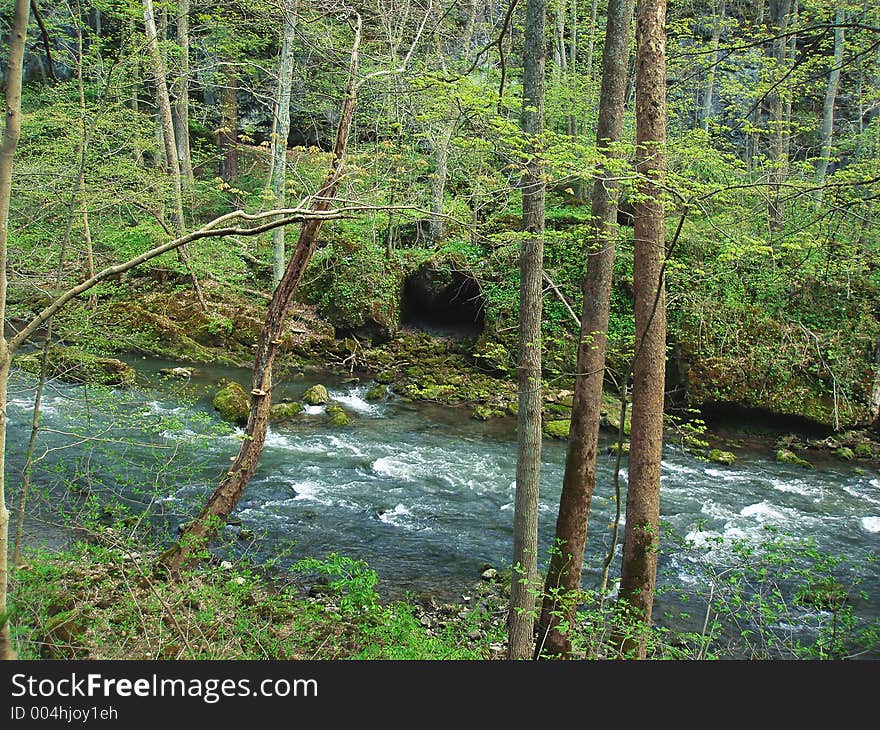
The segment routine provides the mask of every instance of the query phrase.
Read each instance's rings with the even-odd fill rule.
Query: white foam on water
[[[850,485],[845,485],[843,488],[845,492],[861,500],[875,504],[880,504],[880,499],[874,498],[874,497],[864,493],[864,491],[856,489],[856,488]]]
[[[745,481],[750,478],[746,475],[737,471],[717,469],[710,467],[704,470],[705,475],[715,479],[720,479],[726,481]]]
[[[786,480],[775,478],[771,478],[770,482],[771,486],[778,491],[785,493],[790,493],[799,494],[803,496],[815,496],[817,489],[797,479],[791,480]],[[820,486],[819,491],[822,491]]]
[[[266,434],[264,443],[266,447],[285,449],[287,450],[295,448],[289,437],[285,435],[269,429]]]
[[[404,505],[399,503],[392,509],[383,512],[377,516],[381,522],[413,531],[417,530],[422,531],[431,529],[418,523],[410,509]]]
[[[148,413],[155,415],[170,415],[179,413],[183,411],[183,406],[171,407],[167,404],[154,400],[155,401],[150,401],[145,404]]]
[[[187,428],[161,431],[160,435],[164,438],[170,440],[182,440],[189,441],[204,438],[204,435]]]
[[[707,500],[701,507],[701,512],[706,515],[717,519],[728,520],[735,516],[735,513],[729,509],[725,508],[711,500]]]
[[[382,408],[378,405],[367,401],[362,397],[367,389],[355,389],[342,394],[331,390],[330,394],[331,398],[346,407],[358,413],[365,414],[377,414]]]
[[[308,415],[316,415],[325,412],[325,405],[315,405],[303,404],[303,412]]]
[[[292,500],[313,501],[325,505],[332,505],[333,501],[319,495],[323,486],[316,481],[308,481],[298,482],[291,485],[297,495]]]
[[[876,534],[880,534],[880,516],[868,516],[861,518],[861,525],[864,530]]]
[[[663,461],[662,464],[662,469],[676,475],[680,474],[685,475],[693,475],[698,474],[698,471],[692,467],[686,465]]]
[[[419,475],[419,465],[395,456],[385,456],[375,460],[371,467],[374,473],[380,476],[408,481],[412,481],[415,477]]]
[[[789,517],[785,512],[765,501],[744,507],[740,511],[740,515],[747,517],[755,517],[759,522],[774,521],[784,521]]]

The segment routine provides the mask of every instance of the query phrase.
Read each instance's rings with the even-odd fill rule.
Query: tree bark
[[[637,626],[650,627],[658,559],[660,490],[665,374],[666,316],[663,271],[665,252],[665,233],[663,191],[665,176],[666,110],[665,28],[666,0],[641,0],[637,14],[637,95],[636,110],[637,142],[636,163],[640,181],[634,221],[634,302],[636,331],[628,489],[619,598],[632,610]],[[623,643],[624,654],[644,659],[646,651],[645,636],[628,634]]]
[[[541,348],[543,245],[545,184],[543,177],[544,166],[537,145],[543,126],[546,49],[546,0],[528,0],[526,11],[521,127],[527,139],[528,157],[523,182],[522,204],[524,237],[521,245],[520,262],[518,402],[518,455],[514,512],[513,563],[514,576],[512,580],[508,621],[509,640],[507,658],[512,660],[532,658],[534,643],[534,616],[537,575],[537,554],[538,504],[542,439]]]
[[[846,18],[845,8],[843,2],[838,2],[835,14],[834,49],[831,67],[823,105],[823,119],[820,132],[821,144],[820,158],[817,162],[815,181],[819,188],[815,191],[814,200],[816,207],[822,203],[823,191],[821,187],[824,183],[832,153],[832,146],[834,126],[834,112],[844,52],[845,40],[843,24]]]
[[[778,86],[768,98],[770,112],[768,121],[770,138],[769,157],[770,164],[768,209],[769,227],[772,232],[781,231],[784,223],[784,212],[781,197],[781,185],[786,173],[785,144],[787,133],[785,121],[785,106],[784,95]],[[786,66],[788,42],[784,35],[787,31],[792,4],[792,0],[770,0],[769,7],[770,32],[776,36],[771,45],[771,57],[774,63],[774,77],[781,77]]]
[[[0,324],[5,322],[7,287],[8,228],[12,186],[13,162],[21,131],[21,95],[23,62],[30,11],[30,0],[15,0],[11,32],[9,37],[8,60],[5,81],[6,120],[0,151]],[[17,658],[11,642],[7,602],[8,598],[8,578],[9,514],[6,502],[5,461],[7,422],[7,394],[11,349],[4,333],[0,332],[0,660],[13,660]]]
[[[709,132],[709,122],[712,114],[714,85],[717,67],[721,57],[719,46],[721,31],[726,12],[725,0],[721,0],[720,10],[715,16],[712,37],[712,63],[707,73],[706,82],[703,93],[701,116],[701,126],[704,132]]]
[[[165,154],[165,169],[171,180],[174,209],[174,227],[177,235],[182,235],[186,228],[183,204],[182,185],[180,166],[177,156],[177,148],[165,67],[160,52],[158,42],[158,34],[152,0],[142,0],[144,13],[145,31],[155,79],[158,107],[161,122],[162,138]],[[185,246],[181,246],[177,251],[178,258],[188,273],[202,311],[208,311],[201,286],[191,266]]]
[[[258,344],[252,378],[251,405],[242,445],[229,470],[195,520],[186,528],[177,544],[164,553],[159,562],[174,576],[196,559],[201,551],[205,550],[236,505],[256,469],[265,443],[273,384],[272,370],[277,348],[281,341],[285,320],[296,291],[315,248],[322,222],[319,217],[303,222],[297,246],[270,301]],[[349,77],[341,110],[331,167],[311,207],[313,211],[327,211],[338,189],[344,168],[344,160],[356,99],[356,79],[361,35],[361,21],[358,15],[351,56]]]
[[[594,489],[611,288],[617,229],[617,203],[619,184],[606,163],[598,168],[592,192],[592,223],[591,238],[587,245],[587,267],[583,284],[584,295],[568,447],[552,558],[546,580],[535,656],[567,658],[571,648],[570,639],[556,628],[562,619],[570,624],[575,612],[573,601],[580,586],[591,501]],[[610,0],[608,8],[597,133],[597,146],[609,160],[619,155],[611,145],[621,140],[634,0]]]
[[[283,208],[286,200],[287,144],[290,127],[290,107],[294,65],[295,36],[297,24],[297,13],[296,0],[286,0],[283,9],[283,35],[279,73],[279,79],[275,118],[275,131],[272,142],[273,159],[272,168],[272,189],[276,208]],[[276,286],[283,276],[286,258],[285,247],[285,232],[282,226],[273,231],[273,282]]]
[[[239,174],[239,163],[237,131],[238,125],[238,92],[239,80],[237,72],[234,68],[229,67],[225,78],[225,82],[221,92],[221,130],[219,135],[220,161],[219,175],[225,182],[233,182]]]
[[[175,86],[175,94],[176,98],[172,108],[177,156],[182,183],[187,186],[192,185],[194,178],[191,155],[189,131],[189,103],[190,57],[189,16],[190,0],[178,0],[176,23],[176,36],[178,45],[180,49],[180,63]]]

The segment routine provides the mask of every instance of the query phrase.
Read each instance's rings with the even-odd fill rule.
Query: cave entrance
[[[478,284],[473,278],[462,272],[430,268],[422,268],[407,277],[404,282],[401,306],[401,324],[437,335],[466,339],[476,338],[482,333],[484,324],[484,301]]]

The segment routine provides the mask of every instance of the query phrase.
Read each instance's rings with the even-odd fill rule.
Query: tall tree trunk
[[[429,224],[429,237],[432,244],[436,244],[442,240],[446,231],[444,216],[445,187],[448,177],[448,160],[452,138],[460,116],[455,105],[449,100],[434,142],[434,170],[431,180],[431,216]],[[466,24],[460,45],[463,50],[462,56],[465,61],[469,58],[476,17],[476,0],[471,0]],[[440,60],[445,73],[446,61],[441,54]],[[443,12],[442,6],[438,9]]]
[[[176,23],[176,35],[180,53],[179,68],[175,86],[175,102],[172,108],[174,129],[178,163],[183,184],[187,186],[193,184],[194,178],[191,156],[189,129],[189,103],[190,57],[189,17],[190,0],[178,0]]]
[[[238,175],[239,167],[238,140],[237,136],[238,124],[238,95],[239,79],[237,70],[229,65],[221,92],[221,130],[219,135],[220,159],[219,175],[225,182],[233,182]]]
[[[273,384],[272,370],[277,348],[281,341],[285,320],[302,277],[316,246],[322,221],[318,218],[304,221],[299,239],[281,280],[272,295],[258,343],[252,379],[251,406],[242,444],[228,471],[196,519],[186,528],[179,541],[162,556],[160,560],[174,576],[195,559],[194,555],[207,547],[236,505],[256,469],[265,443]],[[361,32],[361,20],[358,16],[351,56],[349,77],[341,110],[331,167],[311,207],[313,211],[329,210],[331,200],[337,192],[343,172],[345,155],[356,99],[356,80]]]
[[[158,34],[152,0],[142,0],[147,41],[155,79],[158,106],[161,122],[162,137],[165,154],[165,167],[172,183],[174,211],[174,228],[177,235],[182,235],[186,229],[186,225],[183,205],[182,182],[179,162],[177,158],[177,148],[165,67],[160,52],[158,42]],[[177,250],[179,259],[188,273],[201,308],[203,312],[207,311],[207,305],[199,282],[191,266],[185,245]]]
[[[0,151],[0,323],[5,323],[7,284],[8,231],[14,155],[19,141],[21,126],[21,95],[23,62],[30,11],[30,0],[15,0],[14,11],[8,49],[8,60],[5,78],[6,119]],[[17,658],[11,642],[7,602],[8,598],[8,580],[9,514],[6,502],[5,458],[7,423],[7,394],[11,352],[4,332],[0,332],[0,660],[12,660]]]
[[[787,134],[785,119],[785,96],[779,84],[769,96],[769,117],[768,121],[770,138],[769,155],[769,179],[768,216],[770,231],[777,232],[783,229],[784,213],[781,197],[781,187],[787,167],[784,153]],[[769,0],[769,30],[775,37],[771,45],[771,54],[774,64],[774,80],[781,79],[785,72],[787,57],[788,40],[786,36],[792,4],[792,0]]]
[[[726,10],[725,0],[721,0],[720,10],[715,14],[712,37],[712,43],[713,53],[711,57],[712,63],[707,73],[706,82],[703,93],[701,116],[701,124],[703,131],[708,133],[709,127],[709,122],[712,113],[714,85],[717,67],[721,57],[719,46],[721,32]]]
[[[507,657],[513,660],[531,658],[534,646],[535,594],[537,579],[537,554],[538,504],[542,439],[541,336],[543,273],[543,243],[545,183],[543,179],[544,166],[537,145],[543,126],[546,49],[546,0],[528,0],[525,25],[521,126],[527,138],[528,158],[524,175],[522,200],[524,237],[521,245],[520,262],[518,399],[518,456],[514,513],[513,558],[514,577],[512,581],[508,622],[509,643]]]
[[[633,610],[637,622],[650,627],[658,560],[660,489],[665,376],[666,314],[663,272],[665,237],[663,186],[665,178],[666,108],[665,30],[666,0],[640,0],[637,15],[637,96],[636,109],[637,141],[636,162],[640,180],[634,220],[634,302],[636,330],[628,488],[623,554],[619,597]],[[646,648],[643,638],[630,636],[624,641],[623,652],[644,659]]]
[[[571,648],[570,639],[556,628],[562,620],[571,624],[575,611],[573,603],[580,586],[591,501],[594,489],[611,288],[617,226],[618,176],[605,163],[598,168],[592,191],[591,239],[587,243],[587,266],[583,284],[584,294],[577,367],[567,454],[552,558],[546,580],[536,654],[567,658]],[[611,145],[621,140],[633,9],[633,0],[610,0],[608,6],[597,134],[597,146],[609,160],[620,155]]]
[[[297,22],[297,7],[296,0],[286,0],[283,9],[283,35],[279,73],[279,80],[275,114],[275,130],[272,141],[273,160],[272,165],[272,187],[276,209],[285,207],[286,197],[287,146],[290,127],[290,107],[294,65],[295,37]],[[276,286],[284,274],[286,257],[285,250],[285,231],[283,226],[273,230],[273,282]]]
[[[835,14],[834,48],[832,64],[823,104],[823,119],[820,132],[821,144],[820,158],[817,162],[815,179],[818,186],[823,186],[832,153],[832,147],[834,124],[834,112],[844,52],[845,41],[843,24],[846,18],[845,5],[839,0],[837,6]],[[821,187],[816,191],[814,196],[815,206],[821,205],[823,196],[823,191]]]

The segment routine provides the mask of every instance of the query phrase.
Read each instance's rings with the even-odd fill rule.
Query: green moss
[[[735,463],[736,459],[735,455],[731,452],[718,449],[711,449],[706,457],[713,462],[725,465],[731,465]]]
[[[322,405],[328,403],[330,399],[327,389],[325,386],[318,384],[307,389],[303,395],[302,400],[305,403],[309,405]]]
[[[342,408],[336,405],[331,405],[325,410],[330,417],[330,425],[337,427],[345,427],[351,424],[351,419]]]
[[[58,346],[50,348],[47,354],[47,376],[79,384],[94,384],[110,386],[133,386],[136,381],[136,371],[129,365],[117,359],[96,356],[75,347],[65,347]],[[35,375],[39,375],[42,367],[42,351],[16,357],[14,363],[23,370]]]
[[[799,457],[791,451],[784,449],[777,450],[775,455],[776,461],[783,463],[787,463],[803,467],[804,468],[812,469],[814,467],[809,462]]]
[[[270,422],[276,422],[288,420],[296,416],[302,412],[303,408],[301,404],[296,402],[288,402],[284,403],[279,403],[271,406],[269,417]]]
[[[618,453],[618,443],[614,441],[608,448],[608,453],[615,455]],[[630,442],[626,441],[622,443],[622,452],[627,455],[630,451]]]
[[[852,448],[846,447],[841,447],[835,450],[835,454],[838,458],[842,460],[849,461],[855,458],[855,454]]]
[[[566,419],[564,420],[552,420],[547,422],[544,426],[543,431],[546,437],[562,439],[568,438],[571,421]]]
[[[873,449],[870,443],[863,442],[863,443],[856,444],[853,448],[853,453],[856,458],[871,458],[873,455]]]
[[[214,407],[224,420],[243,426],[247,421],[250,409],[250,398],[241,385],[236,382],[229,382],[217,392],[212,402]]]
[[[387,397],[388,393],[387,385],[378,383],[365,393],[365,399],[369,401],[377,401],[382,400]]]

